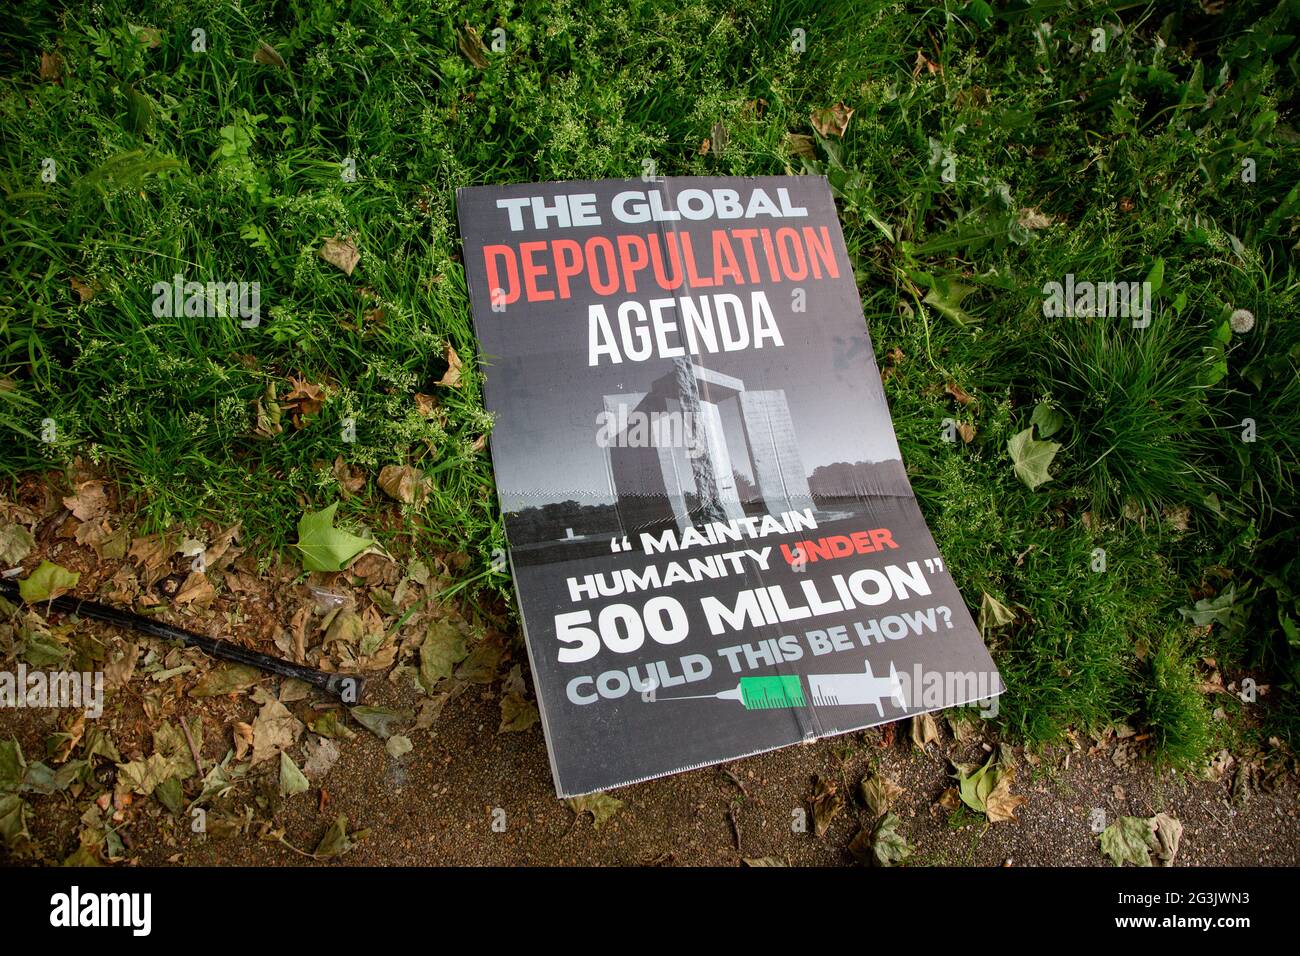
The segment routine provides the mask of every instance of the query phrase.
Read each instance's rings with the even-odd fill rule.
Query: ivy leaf
[[[354,558],[374,542],[369,539],[362,538],[334,527],[333,523],[338,501],[319,512],[304,514],[298,525],[299,540],[295,546],[301,553],[303,568],[308,571],[334,572],[343,570]]]
[[[1012,436],[1008,444],[1008,451],[1012,459],[1014,470],[1018,477],[1032,490],[1051,479],[1048,468],[1061,446],[1055,442],[1035,440],[1032,436],[1033,430],[1032,426]]]
[[[81,575],[46,560],[39,565],[28,578],[19,582],[20,595],[25,602],[33,604],[53,599],[75,587]]]

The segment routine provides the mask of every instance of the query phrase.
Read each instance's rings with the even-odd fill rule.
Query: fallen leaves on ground
[[[332,237],[326,239],[318,253],[321,259],[341,270],[350,277],[360,259],[359,249],[349,240]]]
[[[20,524],[12,523],[0,525],[0,566],[9,567],[16,566],[23,561],[35,546],[35,539],[28,529]]]
[[[884,867],[888,867],[907,859],[913,851],[913,847],[898,829],[900,821],[894,813],[886,813],[873,827],[861,829],[851,842],[849,848],[852,855],[861,862]]]
[[[104,482],[99,480],[91,480],[80,483],[74,490],[74,494],[63,498],[63,503],[79,521],[94,521],[104,517],[108,510],[109,504]]]
[[[281,751],[280,756],[279,791],[282,796],[292,796],[307,791],[310,785],[307,778],[287,752]]]
[[[903,788],[896,784],[893,780],[878,773],[875,773],[863,779],[860,785],[861,794],[872,815],[873,819],[878,818],[888,813],[894,802],[903,792]]]
[[[949,395],[961,405],[967,405],[974,401],[974,397],[967,392],[959,385],[953,382],[945,384],[945,392]]]
[[[472,65],[479,69],[487,69],[490,65],[487,55],[488,51],[482,40],[478,30],[465,21],[457,35],[458,46],[461,52]]]
[[[308,727],[312,732],[327,738],[336,739],[351,739],[357,735],[347,726],[340,710],[331,710],[312,718]]]
[[[1047,215],[1032,207],[1020,208],[1018,215],[1018,223],[1023,227],[1030,230],[1042,229],[1052,224],[1053,220],[1051,216]]]
[[[283,410],[289,412],[291,421],[295,429],[302,429],[318,414],[323,406],[326,396],[325,385],[312,383],[304,379],[291,377],[290,382],[292,387],[283,400]]]
[[[843,103],[839,103],[832,106],[814,110],[811,115],[811,124],[818,134],[824,137],[842,138],[845,133],[854,110]]]
[[[1013,436],[1008,443],[1008,452],[1012,460],[1015,473],[1031,491],[1052,478],[1048,469],[1056,454],[1062,446],[1058,443],[1049,441],[1040,441],[1033,438],[1033,426]]]
[[[826,833],[835,817],[844,808],[844,798],[838,794],[838,786],[834,781],[826,777],[819,777],[816,781],[812,806],[813,812],[815,834],[819,839]]]
[[[254,406],[255,418],[254,434],[259,437],[266,438],[273,438],[283,432],[282,417],[282,410],[277,398],[277,390],[274,382],[269,382],[262,397],[257,399]]]
[[[504,649],[498,641],[491,639],[485,639],[472,647],[469,654],[457,668],[454,675],[456,679],[472,683],[489,684],[496,680],[499,667],[504,656]]]
[[[39,76],[41,81],[58,83],[62,80],[64,64],[61,55],[56,52],[41,52],[39,68]]]
[[[87,521],[80,524],[75,533],[75,539],[78,543],[92,548],[101,562],[121,561],[126,555],[129,538],[128,529],[124,526],[114,531],[108,521],[102,519],[98,521]]]
[[[525,699],[522,695],[516,692],[509,692],[500,699],[501,721],[497,733],[508,732],[520,732],[528,729],[539,721],[539,711],[534,703]]]
[[[312,855],[319,859],[328,859],[342,856],[367,836],[369,831],[365,829],[348,833],[348,817],[344,814],[340,814],[327,830]]]
[[[305,761],[302,768],[302,772],[309,781],[318,782],[324,779],[340,757],[340,751],[338,745],[328,738],[318,736],[304,744]]]
[[[936,721],[932,714],[926,713],[914,715],[911,720],[911,737],[914,745],[924,750],[927,744],[932,742],[937,743],[940,738],[939,729]]]
[[[448,366],[447,370],[436,384],[451,387],[459,387],[461,381],[462,361],[453,347],[449,344],[446,348],[445,356]]]
[[[432,693],[439,680],[453,677],[454,668],[468,656],[469,652],[464,636],[454,624],[445,620],[436,620],[430,624],[420,648],[420,681],[426,692]]]
[[[598,830],[623,806],[624,802],[604,792],[597,792],[566,800],[568,807],[579,817],[584,813],[591,812],[593,819],[593,827]]]
[[[51,600],[74,589],[80,579],[80,573],[71,571],[57,564],[44,559],[28,578],[19,581],[19,591],[23,601],[33,604]]]
[[[394,725],[409,724],[415,716],[411,711],[361,705],[350,708],[349,713],[364,727],[384,740],[393,735]]]
[[[100,284],[94,280],[85,281],[74,276],[69,279],[70,285],[74,292],[78,295],[80,303],[84,303],[93,299],[101,289]]]
[[[205,574],[192,570],[173,598],[173,605],[180,606],[191,604],[206,605],[211,603],[216,597],[215,590]]]
[[[215,697],[243,691],[265,679],[266,675],[257,668],[250,665],[230,664],[220,664],[204,675],[189,691],[189,696],[195,698]]]
[[[410,466],[398,465],[388,465],[381,469],[378,479],[378,485],[390,498],[406,504],[417,503],[423,500],[427,493],[425,476],[421,470]]]
[[[812,136],[806,134],[786,133],[785,144],[788,150],[795,155],[809,159],[816,160],[815,141]]]
[[[117,764],[118,773],[116,784],[119,793],[136,792],[147,796],[152,795],[156,788],[173,775],[173,768],[170,762],[162,755],[156,752],[146,759]]]
[[[981,605],[978,620],[979,629],[983,632],[1012,623],[1015,619],[1015,612],[1010,608],[991,596],[986,592],[982,592]]]
[[[304,570],[332,572],[341,570],[364,550],[372,545],[372,541],[334,527],[334,517],[338,506],[337,502],[318,512],[304,514],[298,525],[299,539],[295,546],[302,555],[302,562]]]
[[[287,69],[287,63],[273,45],[264,41],[260,41],[255,51],[252,58],[255,63],[271,66],[281,69]]]
[[[1045,403],[1039,403],[1035,407],[1030,420],[1031,425],[1037,425],[1040,437],[1045,439],[1056,433],[1065,423],[1065,417],[1061,412],[1049,404]]]
[[[963,803],[976,812],[985,814],[990,823],[1015,821],[1015,810],[1026,802],[1026,797],[1011,794],[1010,789],[1015,777],[1015,769],[1004,764],[995,752],[983,765],[955,763],[959,794]]]
[[[177,537],[169,532],[136,538],[132,540],[128,555],[143,571],[156,571],[168,562],[177,549]]]
[[[332,468],[332,473],[338,482],[343,493],[344,497],[358,492],[366,485],[366,474],[359,469],[355,469],[340,455],[335,458]]]
[[[1149,818],[1121,816],[1101,833],[1099,839],[1102,852],[1111,859],[1117,867],[1127,862],[1137,866],[1148,867],[1156,865],[1152,857],[1164,866],[1172,865],[1178,852],[1184,828],[1179,820],[1163,812]]]
[[[254,689],[253,699],[262,706],[252,726],[253,738],[251,765],[255,765],[278,754],[296,743],[304,729],[303,724],[278,700],[262,687]]]

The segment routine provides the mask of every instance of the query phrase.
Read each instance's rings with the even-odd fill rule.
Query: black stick
[[[211,656],[229,662],[250,666],[286,677],[296,678],[336,696],[349,705],[360,702],[365,682],[362,676],[326,672],[247,649],[225,640],[211,638],[138,615],[101,604],[68,596],[61,596],[32,606],[44,606],[59,612],[100,621],[199,649]],[[21,600],[17,582],[6,578],[0,578],[0,596]]]

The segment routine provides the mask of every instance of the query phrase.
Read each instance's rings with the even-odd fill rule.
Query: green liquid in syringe
[[[751,677],[741,678],[737,687],[709,695],[700,695],[685,697],[655,698],[661,700],[711,699],[738,700],[748,709],[767,709],[805,707],[805,699],[799,675],[784,676]]]

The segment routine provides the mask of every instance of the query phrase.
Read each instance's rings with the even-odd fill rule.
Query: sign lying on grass
[[[496,418],[490,445],[537,694],[558,794],[578,795],[995,696],[1003,684],[924,523],[901,462],[848,256],[827,184],[815,176],[580,182],[467,188],[457,194],[465,266],[486,377],[486,405]]]

